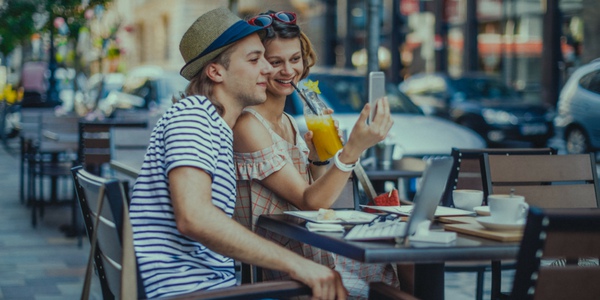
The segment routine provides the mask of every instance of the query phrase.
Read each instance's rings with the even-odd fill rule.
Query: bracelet
[[[314,161],[310,159],[308,159],[308,161],[309,163],[314,165],[317,166],[324,166],[329,164],[330,162],[330,160],[320,161]]]
[[[333,160],[337,168],[344,172],[349,172],[353,171],[357,164],[359,163],[360,159],[360,157],[355,163],[351,164],[346,164],[340,161],[339,159],[339,155],[342,151],[342,149],[340,149],[335,155]]]

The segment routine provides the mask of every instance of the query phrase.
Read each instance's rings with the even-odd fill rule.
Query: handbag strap
[[[97,241],[97,230],[100,216],[103,205],[104,199],[105,190],[104,185],[101,185],[99,191],[97,212],[95,217],[93,230],[90,243],[91,245],[90,254],[88,260],[82,293],[81,300],[85,300],[89,299],[92,272],[95,253]]]
[[[365,192],[368,201],[373,201],[373,200],[377,195],[374,188],[365,171],[361,164],[357,164],[353,171],[354,171],[354,173],[357,177]]]

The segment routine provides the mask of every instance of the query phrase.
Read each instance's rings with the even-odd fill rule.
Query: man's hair
[[[205,64],[198,74],[191,79],[185,91],[186,96],[197,95],[202,95],[207,97],[210,102],[214,105],[217,111],[221,116],[224,114],[225,110],[224,106],[213,98],[213,90],[215,83],[207,76],[206,71],[207,67],[213,63],[221,65],[226,69],[228,69],[231,61],[231,55],[235,48],[235,43],[227,47],[227,49],[219,55]]]
[[[317,56],[308,37],[303,33],[297,24],[286,24],[274,18],[272,25],[266,28],[266,34],[260,38],[265,46],[271,41],[277,38],[288,39],[298,38],[300,40],[303,64],[304,68],[300,78],[303,79],[307,77],[311,67],[315,65],[317,58]],[[259,15],[268,15],[276,12],[270,10]]]

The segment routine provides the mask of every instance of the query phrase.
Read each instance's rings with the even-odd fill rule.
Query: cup
[[[523,221],[525,219],[529,205],[525,201],[525,197],[517,195],[493,194],[487,197],[491,216],[495,221],[505,223],[515,223]]]
[[[454,206],[457,208],[466,210],[473,211],[475,207],[482,205],[483,199],[483,191],[479,190],[463,189],[457,189],[453,190],[452,194]]]
[[[388,170],[392,168],[393,157],[395,146],[395,144],[387,143],[378,143],[375,147],[375,155],[378,166],[384,170]]]
[[[331,115],[307,115],[305,118],[308,129],[313,132],[313,138],[312,140],[320,160],[327,160],[334,156],[343,146]]]

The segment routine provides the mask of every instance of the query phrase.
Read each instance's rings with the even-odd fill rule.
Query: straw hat
[[[261,27],[250,25],[224,7],[220,7],[204,14],[198,18],[184,34],[179,46],[182,55],[186,63],[179,73],[184,77],[189,80],[193,78],[204,66],[209,61],[213,59],[223,52],[228,46],[256,32],[263,30]]]

